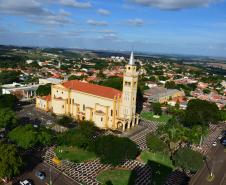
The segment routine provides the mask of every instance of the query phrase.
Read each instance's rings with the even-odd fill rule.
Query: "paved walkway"
[[[144,121],[142,120],[140,124],[140,126],[144,127],[144,129],[134,135],[128,137],[132,140],[136,143],[137,143],[137,144],[141,150],[143,150],[147,149],[146,140],[147,133],[148,134],[152,132],[155,132],[157,129],[157,124],[154,122],[148,121]]]
[[[74,163],[66,160],[62,160],[61,164],[57,165],[53,163],[52,158],[55,157],[54,148],[50,148],[46,153],[44,157],[45,162],[53,166],[59,170],[66,175],[75,180],[86,184],[89,185],[97,185],[102,184],[96,180],[97,175],[102,171],[106,170],[111,169],[114,167],[110,165],[108,165],[102,164],[98,159],[96,160],[85,163]],[[124,164],[116,167],[116,168],[133,170],[135,172],[136,176],[135,185],[147,185],[151,184],[151,167],[140,162],[141,161],[133,160],[128,160],[123,163]],[[140,149],[143,150],[147,149],[146,140],[147,133],[148,134],[152,132],[155,132],[157,128],[157,124],[153,122],[147,121],[143,121],[143,119],[140,123],[138,128],[130,133],[122,134],[121,137],[128,137],[134,141],[135,142],[136,142]]]
[[[88,185],[97,185],[102,184],[96,180],[96,177],[101,171],[111,169],[114,167],[110,165],[101,164],[99,160],[96,160],[85,163],[74,163],[66,160],[62,160],[60,165],[58,165],[54,164],[52,160],[55,155],[53,147],[48,150],[47,151],[44,157],[44,161],[52,166],[53,166],[59,170],[63,173],[76,181],[87,184]],[[133,170],[135,172],[136,176],[135,185],[149,185],[151,180],[151,168],[143,163],[140,162],[136,160],[128,160],[123,163],[124,164],[116,167],[116,168]]]

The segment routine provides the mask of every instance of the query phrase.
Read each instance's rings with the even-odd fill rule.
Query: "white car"
[[[28,180],[23,180],[25,181],[20,181],[20,185],[32,185],[32,183]]]
[[[223,136],[221,135],[219,135],[218,137],[219,141]]]
[[[217,146],[217,142],[215,142],[217,141],[213,142],[213,144],[212,144],[214,147]]]

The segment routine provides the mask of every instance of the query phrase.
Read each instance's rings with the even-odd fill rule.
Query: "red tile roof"
[[[49,96],[45,96],[39,97],[44,100],[49,101],[51,100],[51,95],[47,95]]]
[[[67,88],[78,91],[86,93],[91,94],[98,96],[107,98],[114,99],[115,96],[121,96],[122,92],[116,89],[108,87],[98,85],[89,83],[82,82],[77,80],[72,80],[70,81],[64,82],[62,85]]]

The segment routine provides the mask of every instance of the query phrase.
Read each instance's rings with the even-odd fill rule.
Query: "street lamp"
[[[51,172],[51,166],[50,169],[50,178],[49,185],[52,185],[52,181]]]
[[[214,179],[214,175],[212,171],[209,166],[209,165],[207,161],[207,157],[204,156],[203,159],[206,165],[209,175],[207,178],[208,181],[212,181]]]

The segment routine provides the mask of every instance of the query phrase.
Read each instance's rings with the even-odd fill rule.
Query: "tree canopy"
[[[95,127],[93,122],[83,121],[82,121],[77,128],[71,129],[63,133],[58,136],[57,141],[58,145],[73,146],[75,146],[80,148],[87,149],[93,148],[93,146],[94,138],[99,129],[96,127]]]
[[[174,81],[167,81],[165,84],[165,88],[170,89],[175,89],[176,85]]]
[[[73,121],[73,119],[71,117],[67,116],[63,116],[61,117],[57,120],[57,122],[58,124],[64,126],[66,126],[72,123]]]
[[[16,96],[9,94],[3,94],[5,95],[0,95],[0,109],[6,108],[15,109],[16,106],[18,102],[18,100]]]
[[[11,178],[19,174],[22,166],[23,165],[21,157],[18,154],[16,146],[11,144],[5,144],[1,142],[0,143],[0,177],[3,178]]]
[[[101,85],[114,88],[120,90],[122,90],[123,80],[122,78],[118,77],[111,77],[99,83]]]
[[[40,96],[46,96],[50,94],[51,94],[51,84],[49,83],[50,84],[41,85],[39,86],[36,92],[37,95]]]
[[[173,157],[173,158],[175,165],[176,166],[180,167],[186,170],[188,170],[192,172],[196,172],[202,166],[203,162],[203,156],[198,152],[192,150],[188,148],[180,148],[175,154]]]
[[[48,145],[50,144],[52,140],[52,136],[51,132],[44,128],[34,128],[33,125],[29,124],[28,125],[22,126],[17,127],[10,132],[9,132],[8,136],[10,141],[14,142],[20,147],[24,149],[28,149],[35,146],[36,145]]]
[[[20,72],[16,71],[4,71],[0,72],[0,84],[9,84],[14,82],[18,82],[19,80],[19,78]]]
[[[159,103],[152,103],[151,106],[152,104],[152,109],[155,115],[162,115],[162,113],[161,104]]]
[[[17,125],[17,118],[15,114],[15,112],[14,112],[10,109],[8,108],[4,108],[6,109],[0,109],[0,128],[12,129],[13,128]]]
[[[158,136],[151,134],[149,134],[146,139],[146,142],[149,149],[153,152],[168,153],[169,151],[169,149],[166,143],[163,142]]]
[[[185,116],[184,121],[185,126],[201,125],[209,125],[209,123],[217,123],[220,119],[220,113],[218,108],[216,104],[203,100],[195,99],[188,101],[188,105],[187,108],[185,112]]]
[[[122,138],[110,135],[106,136],[102,136],[97,138],[95,142],[95,152],[97,156],[99,156],[102,163],[110,164],[116,166],[114,165],[118,165],[123,161],[127,159],[135,159],[139,152],[139,150],[136,144],[128,138]]]

